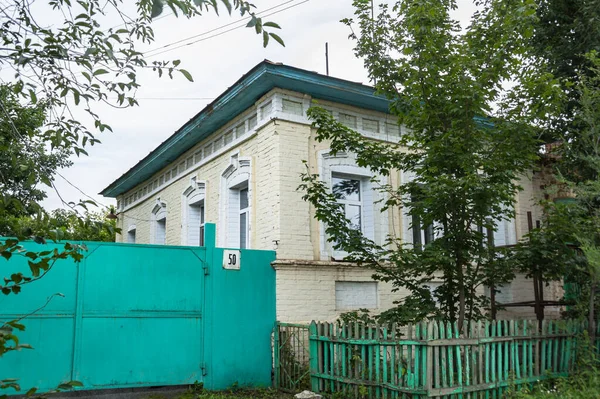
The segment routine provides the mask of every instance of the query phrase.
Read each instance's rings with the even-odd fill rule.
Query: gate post
[[[213,278],[208,278],[214,270],[216,239],[216,226],[212,223],[206,223],[204,233],[205,258],[203,267],[204,272],[203,308],[202,317],[203,329],[202,333],[203,345],[202,355],[203,357],[201,365],[202,371],[204,385],[210,388],[212,385],[213,374],[208,374],[212,372],[213,352],[213,296]]]

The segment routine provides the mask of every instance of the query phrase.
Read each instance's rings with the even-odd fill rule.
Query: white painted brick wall
[[[313,320],[328,321],[333,321],[350,309],[340,309],[336,301],[336,282],[345,281],[354,283],[361,282],[373,282],[371,270],[361,267],[351,266],[334,262],[286,261],[274,261],[274,266],[276,270],[276,281],[277,317],[279,321],[288,322],[305,323]],[[384,282],[377,282],[377,300],[378,306],[371,311],[374,315],[394,307],[394,301],[400,300],[409,293],[404,290],[392,293],[392,284]],[[533,287],[531,281],[520,275],[511,284],[512,288],[513,302],[533,300]],[[522,308],[512,308],[508,311],[501,311],[498,315],[499,319],[518,318],[535,318],[532,306]],[[560,299],[562,292],[559,284],[552,284],[544,289],[545,299]],[[560,314],[560,308],[546,308],[546,319],[558,318]]]
[[[158,197],[167,204],[166,245],[178,245],[182,244],[182,193],[188,187],[191,176],[196,176],[198,180],[206,181],[205,220],[209,223],[216,223],[219,231],[219,205],[221,189],[221,174],[229,164],[231,152],[239,151],[239,157],[252,157],[251,204],[251,228],[250,247],[258,249],[277,249],[277,259],[299,260],[283,266],[277,266],[277,312],[279,320],[286,321],[334,320],[340,313],[335,304],[335,281],[371,281],[371,271],[365,269],[327,262],[316,262],[320,257],[320,227],[309,204],[302,200],[302,192],[296,191],[300,183],[300,174],[305,171],[302,160],[308,160],[310,173],[318,173],[319,152],[328,149],[329,143],[316,143],[311,127],[306,124],[275,119],[263,126],[256,135],[239,144],[230,151],[189,173],[140,204],[127,211],[125,216],[119,219],[120,226],[126,233],[128,225],[136,225],[136,243],[146,243],[150,242],[150,227],[151,211]],[[536,198],[541,195],[539,175],[522,176],[520,182],[524,189],[517,197],[515,230],[518,240],[527,232],[527,210],[532,212],[534,222],[541,219],[540,209],[535,204]],[[381,282],[377,284],[378,310],[385,310],[393,306],[393,301],[404,297],[402,292],[392,293],[392,285]],[[533,295],[532,283],[521,277],[511,287],[513,301],[531,300]],[[403,224],[401,212],[395,209],[390,213],[388,231],[393,232],[402,232]],[[533,315],[533,308],[512,308],[509,313],[525,317]],[[558,299],[561,293],[557,285],[546,290],[546,299]],[[398,184],[400,173],[391,173],[390,180],[394,186]],[[337,104],[340,108],[358,112],[355,108]],[[366,115],[381,116],[377,113],[362,110]],[[179,165],[182,159],[178,159],[173,165]],[[301,261],[313,261],[309,266]],[[124,240],[122,236],[118,236],[118,241]]]

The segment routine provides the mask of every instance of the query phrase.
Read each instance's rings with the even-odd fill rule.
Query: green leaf
[[[252,14],[251,19],[246,26],[247,27],[249,28],[254,27],[257,23],[257,18],[253,15]]]
[[[272,27],[277,29],[281,29],[281,28],[277,23],[273,22],[267,22],[263,24],[263,27]]]
[[[35,91],[30,89],[29,91],[30,97],[32,103],[35,104],[37,103],[37,97],[35,93]]]
[[[263,31],[263,47],[267,47],[269,40],[269,34],[265,31]]]
[[[164,6],[163,1],[161,0],[153,0],[152,8],[151,13],[151,18],[154,18],[162,14]]]
[[[270,32],[269,35],[282,46],[285,47],[284,41],[278,35],[274,33]]]
[[[191,82],[194,82],[192,75],[186,70],[182,69],[178,70],[183,74],[186,79]]]
[[[108,72],[107,70],[103,69],[99,69],[93,72],[94,77],[95,76],[98,76],[103,74],[107,74]]]

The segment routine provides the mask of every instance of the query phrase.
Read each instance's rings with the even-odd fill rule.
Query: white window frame
[[[374,176],[370,169],[357,166],[354,154],[338,153],[334,156],[330,154],[330,150],[319,151],[318,163],[320,177],[327,187],[332,188],[332,175],[341,175],[346,177],[361,180],[361,201],[363,205],[361,209],[361,230],[364,236],[379,244],[384,242],[389,230],[387,212],[381,212],[381,208],[385,194],[375,189],[372,180]],[[342,260],[348,255],[346,252],[334,250],[333,243],[327,241],[324,222],[320,222],[319,226],[320,232],[320,260]],[[387,176],[376,176],[382,185],[387,184]]]
[[[246,185],[246,187],[241,187],[238,189],[239,207],[238,206],[239,212],[239,217],[238,221],[239,225],[239,247],[243,249],[249,248],[249,233],[250,235],[248,219],[249,221],[250,212],[249,189]],[[245,242],[242,242],[242,227],[241,225],[242,215],[244,215],[246,221],[245,224]],[[241,195],[242,191],[246,191],[246,198],[247,204],[245,208],[242,208],[241,200],[242,196]]]
[[[250,157],[240,157],[238,152],[230,154],[230,164],[223,172],[221,178],[220,213],[219,221],[218,238],[219,245],[223,247],[234,248],[240,248],[240,200],[239,191],[248,188],[248,207],[244,211],[246,214],[246,248],[252,248],[252,244],[251,235],[253,227],[252,206],[253,199],[252,178],[252,162]]]
[[[204,227],[206,219],[206,182],[198,180],[195,176],[190,179],[190,183],[182,193],[182,224],[181,241],[182,245],[195,246],[204,246]],[[192,207],[200,207],[199,216],[199,220],[196,220],[195,216],[192,212]],[[196,232],[200,235],[196,237]],[[195,233],[193,229],[197,229]]]
[[[167,239],[167,228],[166,224],[167,220],[167,204],[157,197],[156,203],[152,210],[151,214],[152,226],[150,233],[151,233],[151,243],[158,245],[166,245]],[[164,224],[164,234],[162,238],[160,237],[159,230],[161,228],[160,224]]]
[[[408,207],[402,207],[402,241],[411,245],[414,245],[413,221],[413,217],[409,213]],[[410,182],[414,179],[414,174],[411,172],[405,172],[401,172],[401,185]],[[421,246],[424,247],[426,244],[427,227],[419,226]],[[439,229],[440,225],[436,222],[431,227],[433,230],[433,238],[434,240],[441,237],[442,233]]]
[[[345,211],[347,205],[354,206],[358,206],[360,210],[360,224],[359,229],[361,232],[365,231],[364,210],[365,206],[364,201],[364,196],[365,180],[364,176],[359,176],[336,172],[332,170],[332,190],[333,188],[333,179],[336,178],[351,180],[355,180],[359,182],[359,200],[339,199],[338,198],[337,202],[344,205]]]
[[[127,243],[136,243],[136,225],[130,225],[127,230]]]

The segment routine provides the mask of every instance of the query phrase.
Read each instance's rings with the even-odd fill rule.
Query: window
[[[213,148],[215,152],[222,148],[223,146],[223,137],[218,138],[220,139],[215,140],[213,144]]]
[[[194,163],[199,163],[202,159],[203,158],[202,153],[202,148],[194,153]]]
[[[352,129],[356,129],[357,125],[357,120],[356,116],[351,115],[342,113],[339,113],[339,121],[348,127]]]
[[[261,106],[261,118],[263,119],[267,117],[271,113],[272,109],[272,101],[269,101],[269,102]]]
[[[356,310],[364,308],[369,309],[375,309],[378,307],[377,288],[377,282],[373,281],[362,282],[350,281],[335,281],[335,292],[336,310]]]
[[[385,194],[375,188],[375,184],[386,184],[387,176],[375,176],[380,183],[375,183],[373,174],[370,170],[357,166],[353,156],[345,153],[337,153],[335,156],[326,151],[320,153],[319,173],[324,183],[330,188],[337,199],[343,206],[346,217],[350,220],[354,228],[359,229],[365,237],[378,243],[384,243],[389,228],[387,212],[380,212],[382,204],[385,199]],[[334,249],[334,243],[330,242],[325,231],[327,226],[321,222],[319,226],[320,236],[320,260],[342,260],[349,254]]]
[[[224,145],[227,145],[233,141],[233,130],[232,130],[228,132],[224,135]]]
[[[245,122],[242,122],[236,126],[235,131],[235,137],[238,138],[244,135],[245,131]]]
[[[135,243],[136,241],[136,226],[134,225],[130,225],[127,232],[127,243]]]
[[[204,147],[204,153],[205,157],[207,157],[213,153],[213,144],[211,143]]]
[[[196,177],[190,178],[190,184],[183,193],[184,200],[182,202],[183,207],[182,212],[182,244],[192,246],[204,246],[205,212],[205,193],[206,189],[205,182],[197,182]]]
[[[504,217],[501,219],[496,221],[496,229],[493,233],[493,244],[498,247],[499,246],[513,245],[517,243],[515,226],[515,222],[514,217],[508,220]]]
[[[205,211],[204,200],[201,200],[195,203],[189,204],[188,227],[188,240],[187,245],[193,245],[204,246],[204,238],[205,216]]]
[[[167,213],[166,204],[158,198],[154,207],[152,211],[152,216],[151,220],[153,225],[151,229],[151,241],[153,244],[166,245],[166,221]]]
[[[379,133],[379,121],[370,119],[363,118],[363,129],[367,131],[372,132]]]
[[[188,169],[192,167],[194,163],[193,156],[191,156],[187,158],[186,163],[186,169]]]
[[[495,296],[496,306],[504,304],[512,303],[514,299],[513,300],[513,296],[512,283],[509,283],[501,285],[495,287]],[[491,298],[491,287],[485,287],[484,292],[487,297]]]
[[[289,100],[287,99],[283,99],[282,102],[282,109],[284,113],[287,113],[301,116],[304,115],[303,110],[303,106],[302,102]]]
[[[166,243],[166,217],[161,219],[156,220],[155,231],[155,237],[154,244],[165,245]]]
[[[400,127],[398,124],[392,123],[387,123],[385,124],[387,136],[387,140],[394,141],[395,141],[399,140],[400,136]]]
[[[360,179],[353,177],[333,173],[332,178],[332,191],[338,202],[344,206],[345,216],[350,222],[353,229],[362,231],[362,209],[363,207],[361,199],[361,183]]]
[[[239,238],[240,248],[244,249],[248,247],[249,230],[248,219],[249,212],[248,191],[248,187],[239,190]]]
[[[412,241],[415,247],[421,247],[430,244],[434,239],[434,228],[432,224],[426,225],[428,226],[423,226],[420,216],[413,214],[411,217]],[[413,195],[412,200],[413,203],[418,201],[418,197]]]
[[[251,173],[251,162],[249,158],[240,158],[236,154],[231,157],[230,164],[222,174],[221,198],[219,222],[222,226],[218,229],[219,233],[219,242],[221,246],[232,248],[251,248],[252,210],[252,191],[250,181]]]
[[[255,114],[248,119],[248,130],[251,130],[255,128],[257,124],[257,115]]]

